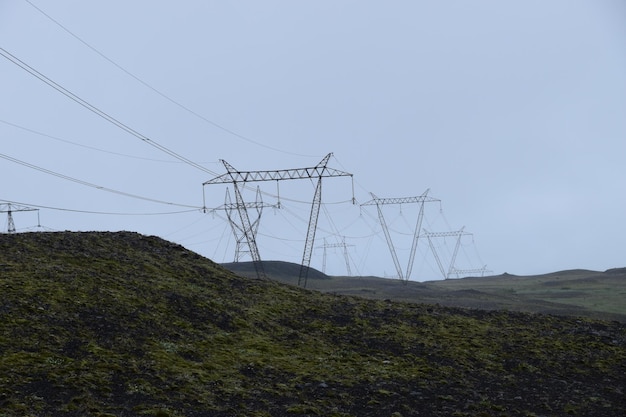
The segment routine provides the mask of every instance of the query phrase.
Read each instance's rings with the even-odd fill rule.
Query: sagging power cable
[[[79,147],[113,155],[129,158],[147,161],[157,162],[162,163],[174,163],[178,164],[182,162],[176,161],[169,160],[148,158],[139,156],[132,155],[116,152],[110,151],[96,147],[86,145],[65,139],[45,133],[26,127],[4,120],[0,119],[0,123],[2,123],[27,132],[44,137]]]
[[[187,164],[212,175],[218,175],[218,174],[191,160],[171,150],[146,136],[142,134],[86,101],[49,78],[13,55],[0,46],[0,55],[59,92],[102,118],[112,124],[137,138],[155,148]]]
[[[306,157],[313,157],[318,155],[305,155],[276,148],[252,139],[215,122],[200,114],[167,95],[132,73],[91,45],[66,27],[47,13],[38,7],[29,0],[25,0],[28,4],[36,10],[71,36],[105,60],[129,76],[166,100],[194,116],[203,121],[229,134],[252,144],[263,147],[270,150],[290,155]]]
[[[0,153],[0,158],[10,161],[35,170],[66,180],[100,190],[128,197],[142,200],[166,205],[184,207],[188,208],[201,209],[201,207],[183,204],[174,203],[137,195],[101,186],[52,171],[41,167],[12,157],[4,154]]]
[[[65,212],[77,213],[95,215],[126,216],[151,216],[172,215],[176,215],[186,213],[197,212],[197,209],[182,210],[163,212],[121,212],[99,211],[74,209],[65,207],[59,207],[44,205],[18,202],[0,198],[1,202],[13,204],[24,205],[40,209],[44,209]]]

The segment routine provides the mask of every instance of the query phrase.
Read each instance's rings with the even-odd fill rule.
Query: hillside
[[[616,320],[626,323],[626,268],[615,268],[603,272],[584,270],[569,270],[531,276],[518,276],[505,273],[497,276],[473,277],[423,282],[402,282],[398,280],[375,277],[360,277],[328,276],[311,268],[306,288],[335,294],[352,295],[375,299],[437,304],[448,306],[493,310],[505,310],[574,316],[582,316],[607,320]],[[282,282],[297,285],[298,281],[299,265],[272,262],[267,274],[272,279]],[[255,276],[254,268],[250,262],[241,262],[222,265],[240,275]]]
[[[0,415],[5,416],[375,416],[614,416],[626,413],[626,325],[615,322],[535,314],[462,309],[427,304],[395,302],[326,294],[276,282],[239,277],[205,258],[159,238],[130,233],[63,233],[0,234]]]
[[[263,261],[263,270],[267,276],[274,280],[288,283],[292,283],[297,285],[301,267],[301,265],[288,262],[278,261]],[[254,278],[257,276],[256,271],[252,262],[235,262],[231,263],[222,263],[221,266],[239,275]],[[309,268],[307,278],[313,280],[327,280],[331,278],[323,273],[313,268]]]
[[[549,312],[557,314],[578,315],[617,320],[626,322],[626,268],[614,268],[603,272],[577,269],[530,276],[519,276],[508,274],[490,277],[476,277],[457,280],[447,280],[428,283],[440,289],[459,292],[473,291],[501,298],[523,310]],[[538,308],[532,307],[535,302]]]

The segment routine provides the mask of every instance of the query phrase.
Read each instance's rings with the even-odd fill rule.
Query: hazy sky
[[[579,268],[599,270],[626,266],[626,4],[623,0],[477,1],[134,1],[0,0],[0,74],[1,200],[40,208],[39,212],[14,213],[17,230],[129,230],[168,238],[220,263],[234,260],[234,238],[223,210],[203,214],[203,203],[210,209],[224,204],[226,185],[210,185],[203,188],[201,183],[224,173],[223,159],[241,171],[311,167],[332,151],[328,166],[354,174],[354,206],[352,181],[343,177],[323,179],[323,202],[311,266],[322,269],[325,240],[327,274],[346,274],[344,242],[353,274],[388,276],[397,275],[374,206],[359,206],[371,199],[370,192],[382,198],[419,196],[427,190],[442,203],[427,203],[422,227],[430,232],[465,231],[454,267],[524,275]],[[315,183],[309,180],[260,183],[264,204],[276,204],[280,193],[281,208],[264,208],[257,238],[261,259],[301,262]],[[382,207],[402,268],[406,268],[419,205],[407,204]],[[411,279],[426,280],[443,278],[426,238],[420,239]],[[431,239],[446,270],[457,240],[453,237]],[[256,200],[253,187],[243,192],[247,202]]]

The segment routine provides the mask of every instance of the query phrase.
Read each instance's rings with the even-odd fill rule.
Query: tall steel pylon
[[[431,249],[444,279],[449,279],[453,273],[458,276],[462,273],[466,274],[481,273],[482,276],[487,272],[492,272],[487,270],[485,264],[482,268],[472,269],[457,269],[455,266],[456,259],[460,245],[462,236],[471,235],[471,233],[465,232],[463,226],[460,230],[448,232],[429,232],[424,229],[424,233],[428,240]],[[435,237],[437,238],[444,237],[456,237],[456,242],[447,271],[445,270],[443,265],[431,238]]]
[[[355,246],[353,245],[347,245],[345,241],[345,237],[342,237],[342,242],[340,243],[328,244],[324,238],[323,253],[322,272],[325,273],[326,265],[326,252],[327,248],[343,248],[343,253],[345,260],[347,272],[348,276],[352,276],[349,259],[347,248],[349,246]]]
[[[429,188],[422,195],[414,197],[396,198],[380,198],[370,192],[373,199],[360,205],[363,206],[376,205],[380,222],[398,275],[399,279],[405,283],[409,280],[412,271],[419,235],[424,214],[424,204],[427,202],[441,202],[439,200],[428,196]],[[381,206],[388,204],[406,204],[408,203],[417,203],[420,205],[410,253],[406,271],[406,274],[402,271],[390,233],[383,214]]]
[[[25,206],[17,205],[10,203],[0,203],[0,213],[7,213],[7,233],[15,233],[16,229],[12,213],[16,212],[33,211],[37,211],[40,209]]]
[[[237,204],[232,202],[228,188],[226,189],[225,200],[224,204],[211,210],[211,212],[219,210],[225,211],[235,239],[236,245],[235,249],[234,262],[239,262],[246,253],[252,257],[252,251],[246,239],[246,234],[251,234],[255,239],[257,234],[263,209],[266,207],[280,208],[278,204],[263,203],[260,188],[257,186],[256,198],[254,202],[245,202],[246,209],[254,209],[256,212],[256,217],[253,221],[251,218],[251,230],[247,231],[243,229],[241,225],[237,222],[235,213],[238,209]]]
[[[265,274],[247,210],[246,205],[243,201],[238,184],[245,184],[249,182],[272,181],[303,179],[317,180],[316,189],[311,208],[310,218],[306,237],[304,251],[299,276],[298,285],[306,285],[321,203],[322,181],[323,177],[352,176],[352,174],[327,167],[328,162],[333,153],[328,153],[319,163],[313,167],[290,169],[255,171],[239,171],[223,160],[221,161],[228,172],[203,183],[203,185],[233,183],[236,199],[236,208],[239,214],[243,232],[252,256],[258,278],[266,278]]]

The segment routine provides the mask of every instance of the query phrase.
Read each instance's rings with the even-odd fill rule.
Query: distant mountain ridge
[[[311,268],[307,288],[335,294],[354,295],[369,298],[412,302],[433,303],[450,306],[495,310],[521,311],[576,316],[585,316],[626,322],[626,268],[613,268],[603,272],[581,269],[566,270],[531,276],[522,276],[505,273],[500,275],[420,282],[410,281],[404,284],[398,280],[376,277],[359,277],[329,276]],[[299,265],[286,262],[264,261],[267,276],[277,281],[294,285],[298,284]],[[252,262],[233,263],[221,264],[227,269],[246,276],[256,276]]]

